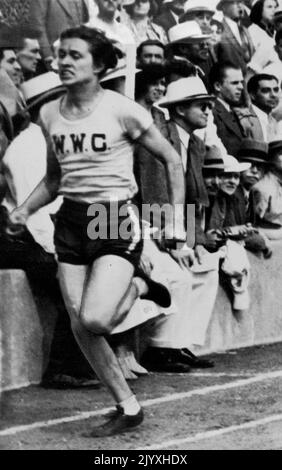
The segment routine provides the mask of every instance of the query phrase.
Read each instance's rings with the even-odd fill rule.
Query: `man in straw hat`
[[[199,25],[196,21],[186,21],[186,22],[175,25],[168,32],[169,44],[167,47],[167,55],[169,58],[175,56],[183,57],[195,66],[200,77],[206,81],[206,86],[208,86],[207,79],[207,75],[212,64],[209,49],[208,41],[212,35],[210,34],[203,33]]]
[[[182,78],[168,85],[166,98],[161,101],[158,105],[169,110],[171,118],[163,132],[178,152],[181,158],[186,180],[186,203],[195,205],[196,212],[196,239],[190,242],[194,250],[185,245],[180,249],[170,249],[170,255],[184,270],[186,276],[182,283],[182,288],[186,288],[186,304],[181,296],[181,287],[180,278],[173,266],[169,266],[169,260],[159,259],[159,263],[177,279],[179,292],[176,298],[178,308],[175,313],[158,322],[155,328],[151,330],[149,337],[150,348],[144,354],[143,363],[146,367],[153,370],[168,371],[184,372],[183,365],[195,368],[213,367],[213,362],[198,358],[189,350],[194,344],[203,345],[207,328],[213,308],[218,284],[218,264],[211,269],[205,267],[206,260],[209,255],[203,246],[206,239],[201,226],[202,208],[208,204],[208,197],[202,175],[202,169],[206,151],[204,143],[194,135],[194,130],[203,128],[207,125],[208,111],[212,105],[213,97],[209,95],[202,81],[198,77]],[[162,205],[167,199],[164,194],[163,172],[155,172],[155,183],[152,189],[149,185],[146,193],[147,201]],[[186,224],[188,233],[193,231],[192,221],[188,219]],[[144,169],[141,181],[141,188],[147,181]],[[198,272],[192,272],[189,267],[193,264],[198,267]],[[183,303],[178,305],[181,298]]]
[[[211,0],[188,0],[185,4],[184,9],[184,13],[180,19],[180,23],[190,20],[193,20],[197,22],[201,28],[203,32],[210,33],[211,25],[211,21],[214,14],[216,10],[214,4]]]

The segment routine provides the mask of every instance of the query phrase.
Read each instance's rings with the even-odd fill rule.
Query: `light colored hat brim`
[[[227,166],[229,165],[227,163],[224,167],[223,173],[239,173],[243,172],[247,170],[251,167],[251,163],[237,163],[239,164]]]
[[[188,36],[175,40],[171,41],[170,40],[168,44],[185,43],[192,43],[207,40],[211,38],[211,35],[207,34],[202,34],[200,35]]]
[[[67,91],[63,85],[61,85],[57,87],[42,93],[36,97],[29,100],[27,100],[27,109],[30,110],[35,107],[39,105],[44,104],[45,101],[50,98],[56,99],[60,94],[65,94],[63,93]]]
[[[203,7],[198,6],[200,7],[194,7],[190,9],[187,9],[182,16],[184,16],[188,18],[190,14],[193,16],[193,13],[198,12],[207,12],[213,14],[211,15],[215,14],[216,10],[208,7]]]
[[[164,98],[158,102],[158,106],[165,108],[167,108],[178,103],[181,103],[193,101],[197,101],[212,100],[214,101],[216,99],[215,96],[207,94],[203,94],[199,95],[194,95],[177,99],[178,100],[165,101],[165,98]]]
[[[220,164],[215,164],[203,165],[203,169],[207,169],[205,170],[211,169],[224,170],[224,163]]]
[[[100,83],[112,80],[118,78],[126,77],[127,75],[127,69],[124,67],[120,67],[122,68],[118,68],[112,71],[107,72],[105,76],[100,80]],[[128,71],[134,74],[136,74],[140,72],[142,70],[135,68],[131,71],[131,70]]]

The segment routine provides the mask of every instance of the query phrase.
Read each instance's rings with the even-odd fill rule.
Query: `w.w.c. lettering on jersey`
[[[91,150],[95,152],[105,152],[107,149],[106,135],[101,133],[93,134],[91,135],[89,140],[86,138],[86,133],[79,133],[81,134],[58,135],[52,135],[52,138],[55,149],[56,154],[75,153],[73,154],[88,152]]]

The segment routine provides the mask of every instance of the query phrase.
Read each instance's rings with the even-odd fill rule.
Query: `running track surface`
[[[209,450],[258,449],[263,450],[282,449],[282,344],[270,345],[213,355],[216,367],[212,369],[196,370],[188,374],[151,374],[131,383],[134,390],[143,404],[145,412],[145,421],[140,427],[126,434],[105,439],[90,439],[88,435],[92,427],[104,421],[106,412],[112,409],[112,401],[105,389],[49,390],[35,386],[2,394],[1,403],[0,448],[14,450],[155,450]]]

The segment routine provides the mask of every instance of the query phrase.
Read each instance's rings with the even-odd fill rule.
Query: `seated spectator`
[[[24,30],[19,30],[17,34],[20,36],[20,44],[17,50],[17,60],[20,65],[22,73],[22,81],[26,81],[38,75],[42,71],[39,68],[41,60],[40,47],[38,39],[38,31],[30,29],[26,29]]]
[[[278,30],[275,36],[275,44],[274,48],[276,52],[276,60],[272,62],[263,69],[263,73],[274,76],[279,80],[280,89],[281,88],[282,80],[282,29]]]
[[[110,2],[106,0],[96,0],[98,8],[97,15],[91,18],[87,25],[88,26],[99,29],[105,32],[106,36],[116,41],[122,45],[131,45],[135,44],[135,40],[134,36],[130,30],[124,23],[118,22],[116,18],[120,1],[118,0],[114,0]]]
[[[226,62],[215,64],[211,70],[209,78],[210,80],[210,85],[216,97],[215,105],[213,109],[213,113],[218,135],[230,155],[236,155],[241,144],[242,139],[246,137],[246,134],[241,124],[237,115],[232,108],[242,105],[244,85],[244,80],[242,70],[230,62]]]
[[[0,61],[0,100],[5,107],[11,118],[20,110],[22,109],[24,105],[23,100],[18,88],[21,77],[21,69],[15,56],[15,51],[21,44],[21,38],[19,38],[18,34],[14,34],[15,30],[3,24],[0,28],[0,57],[3,57]]]
[[[17,59],[17,57],[15,51],[11,48],[5,48],[1,47],[0,50],[0,69],[4,69],[12,81],[17,87],[20,85],[21,79],[21,67]]]
[[[198,77],[188,77],[169,83],[167,95],[160,105],[169,109],[171,119],[162,126],[161,130],[168,140],[173,143],[181,158],[186,178],[187,203],[196,203],[196,241],[193,241],[194,251],[185,246],[172,249],[167,253],[160,251],[154,242],[146,243],[145,252],[154,266],[155,272],[166,277],[171,291],[174,309],[173,314],[159,320],[148,334],[150,347],[143,357],[144,366],[152,370],[182,372],[189,371],[189,367],[202,368],[213,366],[210,362],[196,357],[191,351],[194,345],[204,344],[207,329],[215,300],[218,278],[218,257],[212,266],[207,266],[206,261],[210,254],[202,247],[204,234],[201,228],[201,208],[208,203],[206,191],[202,177],[202,168],[205,151],[205,146],[194,134],[195,129],[207,126],[208,105],[213,100]],[[139,147],[136,163],[139,167],[139,186],[143,203],[163,205],[168,199],[165,170],[161,164],[153,170],[147,164],[151,155],[144,155],[143,149]],[[188,234],[190,229],[190,220],[186,220]],[[192,263],[194,268],[190,269]]]
[[[185,3],[184,10],[184,14],[180,18],[179,22],[191,21],[196,21],[199,25],[204,33],[209,34],[211,29],[211,24],[212,18],[216,10],[213,6],[211,0],[190,0]]]
[[[144,41],[138,46],[137,51],[137,66],[142,67],[142,66],[154,63],[159,64],[163,64],[165,59],[164,58],[164,51],[165,47],[164,44],[157,40],[153,40],[149,39],[149,40]]]
[[[151,20],[151,18],[154,14],[153,10],[154,4],[149,0],[136,0],[131,4],[123,6],[128,15],[127,21],[125,23],[133,34],[137,45],[149,39],[156,39],[165,45],[167,42],[167,37],[166,33],[162,27]]]
[[[249,263],[242,243],[247,234],[253,233],[253,229],[246,226],[246,213],[244,201],[236,192],[240,182],[240,173],[247,170],[251,165],[248,163],[239,163],[236,158],[229,158],[219,179],[219,189],[214,199],[213,205],[210,212],[210,217],[207,223],[208,232],[210,237],[214,234],[214,240],[221,246],[225,247],[224,261],[221,265],[221,270],[224,274],[224,278],[233,294],[233,306],[234,310],[247,310],[249,307],[249,297],[247,288],[249,280]],[[242,241],[234,241],[233,239]]]
[[[53,59],[53,50],[52,46],[59,37],[62,31],[68,28],[87,22],[89,18],[88,8],[88,0],[31,0],[30,15],[30,24],[39,31],[39,42],[42,55],[48,66]]]
[[[254,47],[251,38],[247,29],[242,25],[239,22],[241,15],[241,0],[222,0],[217,4],[217,9],[223,12],[223,23],[224,31],[222,36],[222,40],[218,45],[217,54],[218,52],[218,60],[221,64],[223,62],[232,61],[236,67],[241,69],[245,76],[247,69],[247,65],[250,61],[254,52]]]
[[[179,21],[180,16],[184,13],[184,6],[187,0],[163,0],[163,7],[160,14],[155,18],[155,22],[165,30],[166,34],[170,28],[176,25]]]
[[[246,139],[242,141],[242,144],[237,154],[237,159],[241,162],[247,162],[251,164],[251,167],[241,174],[241,184],[245,197],[247,211],[250,203],[249,198],[252,187],[261,180],[265,173],[268,163],[268,144],[265,142],[256,141],[251,139]],[[250,216],[250,221],[254,222],[254,218]]]
[[[211,32],[211,37],[209,41],[210,49],[211,54],[215,63],[217,62],[218,53],[217,50],[218,46],[221,42],[224,29],[223,26],[222,21],[219,20],[215,18],[214,17],[211,21],[211,26],[210,24]]]
[[[251,24],[248,29],[250,35],[255,49],[254,55],[248,65],[248,67],[256,73],[261,73],[264,68],[269,64],[277,61],[277,56],[275,50],[275,45],[274,36],[275,32],[274,23],[274,14],[278,4],[278,0],[258,0],[253,6],[250,15]]]
[[[173,56],[178,56],[183,57],[196,66],[200,78],[204,81],[206,86],[208,86],[208,75],[211,65],[212,65],[208,42],[211,36],[211,34],[202,33],[201,29],[196,21],[187,21],[187,22],[179,24],[171,28],[168,32],[169,44],[167,48],[167,53],[168,57]]]
[[[281,135],[281,126],[277,120],[272,115],[273,110],[279,105],[279,96],[280,92],[278,79],[274,76],[265,74],[257,74],[250,78],[247,84],[248,93],[251,99],[252,108],[259,120],[263,135],[263,140],[268,142],[279,139]]]
[[[256,141],[251,139],[247,139],[243,141],[236,158],[241,162],[246,162],[251,164],[251,167],[245,171],[241,173],[241,183],[237,191],[237,195],[241,192],[245,202],[246,214],[246,222],[256,226],[255,204],[252,189],[264,176],[268,167],[268,144],[265,142]],[[269,258],[271,255],[271,250],[267,239],[263,233],[258,230],[258,233],[248,236],[245,240],[245,245],[247,249],[253,252],[258,253],[262,252],[265,258]]]
[[[217,194],[219,187],[219,175],[223,172],[224,168],[224,161],[222,157],[221,153],[218,148],[214,146],[207,149],[203,167],[203,176],[210,202],[211,207],[211,199]]]
[[[269,142],[269,163],[266,174],[263,177],[252,189],[253,193],[255,208],[255,212],[257,216],[257,224],[265,235],[271,240],[280,239],[282,238],[282,161],[282,140]]]
[[[167,57],[166,64],[168,82],[170,83],[179,79],[197,75],[203,76],[198,67],[193,64],[185,57],[185,42],[187,35],[187,31],[183,30],[183,24],[179,25],[179,29],[175,29],[171,37],[174,37],[176,41],[168,45],[166,52]],[[215,145],[220,149],[222,155],[226,156],[227,152],[217,132],[217,129],[214,120],[212,111],[210,109],[208,117],[208,123],[206,127],[201,129],[197,129],[195,133],[206,145],[208,147]],[[201,32],[199,32],[199,26],[193,21],[194,31],[192,27],[192,36],[194,37],[195,33],[203,36]],[[177,37],[184,37],[184,41],[182,44],[178,44]],[[166,116],[168,119],[168,112],[166,112]],[[189,32],[188,37],[189,39]]]

